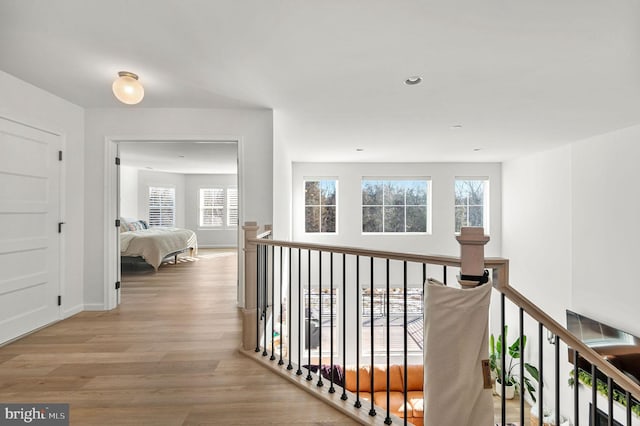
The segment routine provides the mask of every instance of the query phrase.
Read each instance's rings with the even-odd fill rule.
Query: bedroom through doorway
[[[119,224],[117,242],[117,276],[121,288],[131,284],[140,276],[163,279],[168,275],[177,282],[189,275],[189,267],[198,263],[203,255],[210,255],[211,251],[238,252],[240,213],[239,151],[237,141],[123,140],[116,142],[117,185],[117,207]],[[118,288],[116,304],[120,304],[120,292]]]

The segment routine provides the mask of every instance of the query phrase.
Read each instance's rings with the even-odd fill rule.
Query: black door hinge
[[[120,227],[120,223],[121,224],[119,219],[116,219],[115,221],[115,225],[116,227]]]
[[[119,290],[121,286],[121,282],[119,281],[118,280],[115,284],[115,289],[118,290]]]
[[[62,296],[60,295],[58,295],[58,299],[57,302],[58,306],[61,306],[62,302]]]
[[[58,233],[61,233],[62,231],[62,225],[66,223],[64,222],[58,222]]]
[[[120,159],[119,157],[115,157],[115,163],[116,165],[120,165]]]
[[[60,150],[58,153],[58,157],[59,161],[62,161],[63,157],[63,152]]]

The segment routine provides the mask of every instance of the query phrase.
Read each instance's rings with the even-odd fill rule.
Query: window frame
[[[457,205],[456,188],[457,181],[482,181],[484,186],[483,191],[483,206],[482,225],[485,235],[490,235],[490,178],[487,176],[455,176],[454,181],[453,195],[454,197],[453,209],[454,233],[456,235],[460,235],[460,231],[456,229],[456,210],[459,206],[468,208],[478,205]],[[465,227],[470,225],[461,225]],[[467,212],[467,218],[469,216]]]
[[[226,188],[225,203],[226,201],[226,227],[234,229],[238,227],[239,221],[239,192],[237,186],[230,186]],[[230,190],[235,192],[235,205],[232,209],[231,202],[229,194]],[[235,223],[231,223],[230,211],[235,210],[236,221]]]
[[[360,232],[362,236],[379,235],[383,235],[387,236],[396,235],[432,235],[432,180],[430,176],[386,176],[382,177],[374,176],[362,176],[360,183]],[[426,182],[426,213],[426,227],[424,232],[406,231],[406,207],[420,207],[423,205],[406,204],[406,192],[403,206],[405,209],[405,231],[401,232],[394,232],[384,231],[384,210],[385,206],[383,193],[383,204],[379,205],[363,205],[362,192],[363,185],[365,181],[382,181],[383,187],[386,182],[411,182],[422,181]],[[382,207],[383,214],[382,219],[383,231],[367,232],[363,230],[364,224],[363,215],[364,211],[364,207]]]
[[[175,227],[176,221],[176,190],[175,186],[148,185],[148,194],[147,198],[148,212],[148,225],[150,228],[155,227]],[[162,198],[160,198],[160,206],[155,206],[152,202],[152,192],[155,191],[166,191],[172,195],[171,218],[171,222],[168,226],[162,219],[163,215],[163,210],[167,208],[161,204],[163,204]],[[160,218],[160,223],[158,224],[152,220],[152,209],[159,209],[158,215]]]
[[[214,229],[219,229],[225,227],[225,213],[226,215],[225,203],[226,191],[224,187],[218,186],[207,186],[203,187],[200,187],[198,191],[198,224],[199,228]],[[203,194],[207,193],[205,191],[222,191],[222,204],[220,205],[205,206],[204,203],[205,197]],[[218,210],[222,211],[220,216],[221,220],[220,224],[205,224],[203,220],[203,213],[205,209]],[[212,198],[215,200],[215,197]]]
[[[317,177],[319,176],[312,176],[308,177],[303,177],[302,182],[302,230],[305,235],[339,235],[339,180],[337,177],[327,176]],[[322,231],[321,227],[322,221],[321,216],[319,217],[320,230],[313,232],[307,231],[306,224],[307,219],[306,214],[307,207],[320,207],[320,215],[323,207],[335,207],[335,230],[331,232]],[[323,181],[330,181],[334,182],[335,188],[335,205],[312,204],[306,204],[306,186],[307,182],[319,182],[321,186]]]

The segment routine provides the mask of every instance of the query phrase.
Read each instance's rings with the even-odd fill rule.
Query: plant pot
[[[515,394],[515,385],[507,385],[505,388],[505,399],[509,400],[514,398]],[[502,384],[497,381],[496,380],[495,385],[496,393],[498,396],[502,396]]]

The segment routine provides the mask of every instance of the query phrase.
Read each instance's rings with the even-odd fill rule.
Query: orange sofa
[[[423,365],[407,365],[407,421],[417,426],[424,426],[423,391]],[[389,369],[390,393],[390,413],[404,419],[404,366],[398,365],[391,365]],[[379,366],[375,365],[373,371],[374,381],[373,398],[374,404],[386,411],[387,407],[386,401],[387,393],[386,366]],[[371,397],[371,366],[364,366],[359,369],[360,373],[359,385],[360,399],[370,401]],[[357,369],[348,367],[345,372],[345,389],[353,393],[357,392]],[[378,415],[385,415],[385,413],[378,413]]]

